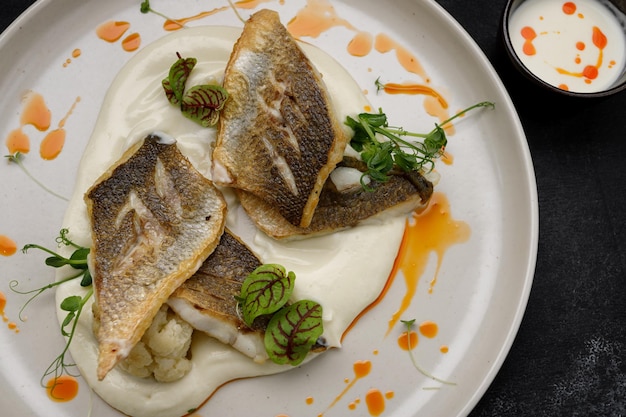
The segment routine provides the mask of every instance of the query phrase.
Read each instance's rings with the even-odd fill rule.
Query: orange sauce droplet
[[[449,347],[444,345],[440,347],[440,352],[444,354],[448,353],[449,351]]]
[[[75,398],[78,393],[78,387],[79,389],[78,381],[74,377],[67,375],[62,375],[55,379],[53,378],[48,381],[46,385],[46,391],[50,399],[56,402],[68,402]]]
[[[397,272],[402,271],[406,287],[406,291],[397,311],[389,321],[388,333],[398,322],[401,316],[409,306],[416,293],[418,281],[426,268],[430,254],[434,252],[437,256],[437,264],[427,292],[432,293],[436,284],[445,253],[450,246],[468,241],[471,231],[466,222],[454,220],[451,215],[449,202],[444,194],[436,192],[431,198],[429,206],[422,212],[418,214],[413,214],[412,219],[408,220],[398,256],[395,262],[391,277],[396,278]]]
[[[395,395],[395,392],[391,391],[387,391],[385,394],[385,398],[388,399],[393,399]]]
[[[344,27],[352,30],[356,30],[349,22],[339,17],[334,8],[327,0],[308,0],[306,6],[297,12],[296,16],[289,21],[287,25],[288,30],[294,38],[299,38],[305,36],[316,38],[333,27]]]
[[[40,155],[42,159],[46,160],[50,160],[54,159],[59,155],[62,150],[65,143],[66,133],[64,129],[55,129],[47,134],[42,141],[40,145]]]
[[[583,51],[584,50],[586,46],[584,42],[580,41],[576,43],[576,48],[581,51]]]
[[[592,41],[595,46],[600,50],[604,49],[607,45],[608,41],[606,36],[601,30],[601,29],[596,26],[594,26],[592,30]]]
[[[362,57],[367,55],[371,52],[373,45],[373,38],[371,34],[367,32],[358,32],[349,43],[347,47],[347,52],[353,56]]]
[[[16,129],[10,132],[6,140],[6,146],[8,150],[11,155],[17,153],[15,152],[28,153],[30,150],[30,139],[21,129]]]
[[[140,47],[141,43],[141,37],[139,33],[133,33],[129,35],[122,41],[122,47],[125,51],[130,52],[132,52],[136,50]]]
[[[438,331],[438,325],[435,323],[431,321],[423,321],[419,326],[419,330],[422,335],[429,338],[433,338],[437,335]]]
[[[124,34],[130,27],[130,23],[123,21],[109,21],[102,24],[96,28],[96,33],[99,38],[107,42],[113,43],[120,39]]]
[[[424,95],[428,95],[437,99],[443,109],[448,108],[448,104],[444,97],[438,92],[432,88],[424,85],[416,84],[411,84],[385,83],[384,86],[384,91],[389,94],[407,94],[416,95],[420,94]]]
[[[40,131],[46,131],[50,126],[51,116],[51,112],[47,106],[42,95],[31,91],[27,94],[24,107],[21,116],[21,124],[26,125],[30,124]]]
[[[582,75],[586,78],[590,80],[596,79],[598,75],[598,68],[594,66],[590,65],[587,65],[583,70]]]
[[[72,57],[74,58],[78,58],[82,53],[83,52],[79,49],[77,48],[72,51]]]
[[[565,84],[561,84],[557,87],[565,91],[569,91],[569,87]]]
[[[312,397],[307,397],[305,401],[307,405],[310,405],[314,403],[314,398]]]
[[[401,349],[406,351],[414,349],[418,344],[418,334],[413,331],[408,332],[404,331],[406,332],[402,332],[398,338],[398,344]]]
[[[207,11],[201,12],[195,15],[190,16],[176,19],[167,19],[163,25],[163,29],[167,31],[173,31],[178,30],[184,27],[184,25],[192,21],[196,21],[223,11],[231,9],[227,6],[224,6]]]
[[[0,235],[0,255],[5,256],[11,256],[16,253],[17,249],[17,243],[7,236],[3,235]]]
[[[443,154],[440,159],[444,164],[448,165],[452,165],[454,162],[454,156],[448,151],[444,151]]]
[[[6,296],[0,290],[0,315],[2,315],[3,321],[7,322],[8,320],[8,318],[5,313],[5,309],[7,300],[6,301]]]
[[[80,102],[81,98],[77,97],[67,113],[58,123],[58,128],[50,132],[45,136],[40,145],[40,156],[45,160],[54,160],[60,153],[65,145],[66,133],[64,127],[69,117],[73,112],[77,104]]]
[[[378,416],[382,414],[385,409],[385,398],[380,390],[373,388],[368,390],[365,396],[365,400],[368,410],[369,414],[372,416]]]
[[[568,15],[573,15],[576,11],[577,8],[575,3],[571,2],[565,2],[562,7],[563,12]]]
[[[526,55],[531,56],[536,54],[536,49],[532,41],[537,37],[536,33],[532,27],[526,26],[521,29],[521,35],[525,40],[522,51]]]
[[[8,328],[16,333],[19,333],[19,329],[16,323],[12,322],[10,322],[5,312],[5,309],[7,300],[5,295],[0,290],[0,316],[2,316],[2,318],[3,322],[7,323]]]
[[[421,64],[415,56],[403,46],[393,40],[388,36],[384,34],[377,34],[375,41],[375,49],[381,53],[386,53],[395,50],[397,59],[401,66],[407,71],[415,74],[421,77],[426,82],[430,82],[430,80]]]

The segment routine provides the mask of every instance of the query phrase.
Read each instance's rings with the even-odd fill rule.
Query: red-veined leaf
[[[197,62],[197,58],[183,58],[177,54],[179,58],[170,68],[168,78],[163,80],[162,84],[169,101],[173,104],[178,104],[182,102],[185,89],[186,82],[190,74]]]
[[[201,85],[193,87],[187,91],[182,100],[181,109],[185,116],[199,123],[205,127],[209,127],[215,125],[219,119],[220,110],[222,109],[228,97],[227,91],[223,88],[217,85]]]
[[[283,308],[274,314],[267,327],[265,334],[264,342],[269,358],[274,362],[280,364],[289,364],[296,366],[302,362],[317,340],[323,334],[322,305],[310,300],[302,300]]]
[[[283,266],[275,264],[264,264],[253,271],[243,282],[241,292],[241,309],[244,322],[251,327],[255,318],[261,315],[270,314],[277,311],[286,304],[293,291],[295,275],[291,270],[288,274]]]

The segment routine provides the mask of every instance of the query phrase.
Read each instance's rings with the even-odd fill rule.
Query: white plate
[[[394,394],[384,402],[386,416],[468,415],[496,375],[515,337],[529,296],[535,264],[538,233],[538,210],[534,173],[524,134],[513,106],[499,78],[475,43],[435,1],[417,0],[349,0],[332,2],[337,14],[360,30],[388,35],[415,55],[432,79],[432,85],[445,94],[453,111],[482,100],[496,101],[496,109],[475,113],[459,122],[448,148],[455,158],[453,165],[438,164],[442,177],[438,189],[449,198],[453,217],[469,224],[472,234],[468,242],[451,247],[446,253],[434,293],[427,293],[436,260],[433,256],[404,318],[435,321],[440,327],[435,339],[422,338],[415,352],[422,366],[457,383],[453,386],[440,386],[417,372],[395,341],[403,330],[402,326],[385,338],[387,323],[404,292],[403,281],[398,278],[382,303],[361,319],[344,340],[344,347],[287,374],[239,381],[225,385],[198,411],[198,415],[240,416],[250,414],[269,416],[371,415],[365,404],[365,394],[370,387]],[[56,160],[45,161],[38,157],[38,143],[45,134],[24,128],[31,138],[32,151],[24,160],[29,170],[58,193],[70,196],[77,163],[91,132],[108,85],[124,63],[134,54],[123,51],[120,42],[110,44],[96,38],[95,27],[111,19],[131,22],[130,32],[140,32],[144,45],[166,34],[159,16],[139,13],[139,1],[41,0],[20,17],[0,38],[0,137],[5,154],[4,141],[10,131],[18,127],[22,95],[30,89],[43,95],[52,113],[52,130],[67,113],[77,97],[82,98],[64,125],[68,133],[65,149]],[[6,316],[19,324],[19,333],[0,327],[0,407],[3,415],[86,416],[91,399],[83,381],[77,399],[67,403],[51,402],[39,384],[41,374],[63,346],[54,309],[53,293],[45,293],[26,310],[27,322],[18,321],[18,310],[26,299],[9,290],[9,280],[20,279],[20,288],[33,288],[52,280],[54,273],[43,265],[43,255],[35,253],[0,258],[0,289],[7,297]],[[345,51],[355,31],[337,26],[308,41],[323,48],[343,64],[368,93],[374,107],[382,106],[394,121],[405,121],[407,128],[432,127],[435,120],[424,113],[423,96],[375,96],[373,82],[380,75],[385,81],[422,81],[401,68],[392,54],[373,53],[358,59]],[[42,191],[13,164],[0,163],[0,233],[16,239],[18,247],[31,242],[50,244],[58,232],[66,203]],[[176,17],[190,16],[215,6],[193,0],[152,1],[157,10]],[[354,377],[353,364],[360,359],[372,361],[372,373],[358,381],[334,406],[327,408]],[[278,10],[286,23],[307,3],[303,1],[268,1],[257,6]],[[242,25],[228,10],[190,24]],[[120,415],[98,399],[93,398],[93,415],[105,417]],[[449,345],[449,354],[439,353],[440,345]],[[81,56],[72,58],[72,50],[81,49]],[[239,10],[245,17],[252,11]]]

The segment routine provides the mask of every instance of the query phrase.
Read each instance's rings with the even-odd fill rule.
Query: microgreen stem
[[[436,377],[427,371],[418,364],[412,352],[411,338],[410,337],[411,330],[415,322],[415,319],[410,320],[400,320],[406,327],[405,331],[407,338],[407,346],[409,355],[412,363],[415,368],[421,373],[425,376],[436,381],[446,385],[456,385],[456,383],[444,380]]]
[[[12,155],[5,155],[6,158],[8,158],[9,162],[12,162],[18,165],[27,176],[34,182],[47,192],[58,198],[59,198],[65,201],[69,201],[67,198],[53,191],[37,179],[29,172],[21,161],[22,157],[22,152],[17,152]]]
[[[23,304],[19,311],[18,316],[23,323],[26,319],[23,317],[23,313],[29,304],[42,293],[46,290],[51,289],[64,283],[75,279],[83,275],[85,273],[81,271],[74,275],[69,276],[63,279],[49,284],[42,287],[27,291],[21,291],[15,288],[20,284],[17,280],[12,280],[9,284],[9,288],[14,292],[18,294],[25,295],[31,294],[35,293]]]
[[[75,334],[76,328],[84,306],[93,294],[93,287],[91,287],[80,300],[76,309],[67,315],[73,314],[71,321],[72,325],[71,329],[69,333],[64,330],[64,328],[68,320],[66,319],[61,327],[62,333],[67,336],[66,344],[61,353],[57,356],[46,370],[41,379],[41,385],[46,388],[45,378],[51,375],[54,375],[53,391],[59,377],[64,373],[74,376],[67,369],[76,365],[73,363],[66,363],[65,358]]]
[[[176,24],[183,29],[184,25],[185,24],[181,24],[178,20],[171,18],[168,16],[151,8],[149,0],[145,0],[140,4],[140,9],[141,13],[147,14],[148,13],[152,13],[163,18],[164,19],[168,21],[170,21]]]

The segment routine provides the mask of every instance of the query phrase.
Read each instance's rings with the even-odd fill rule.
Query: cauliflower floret
[[[132,350],[127,358],[120,363],[120,367],[130,374],[144,378],[153,376],[159,382],[171,382],[182,378],[191,368],[191,361],[187,358],[193,332],[193,328],[164,304],[156,315],[151,325],[142,338]]]

